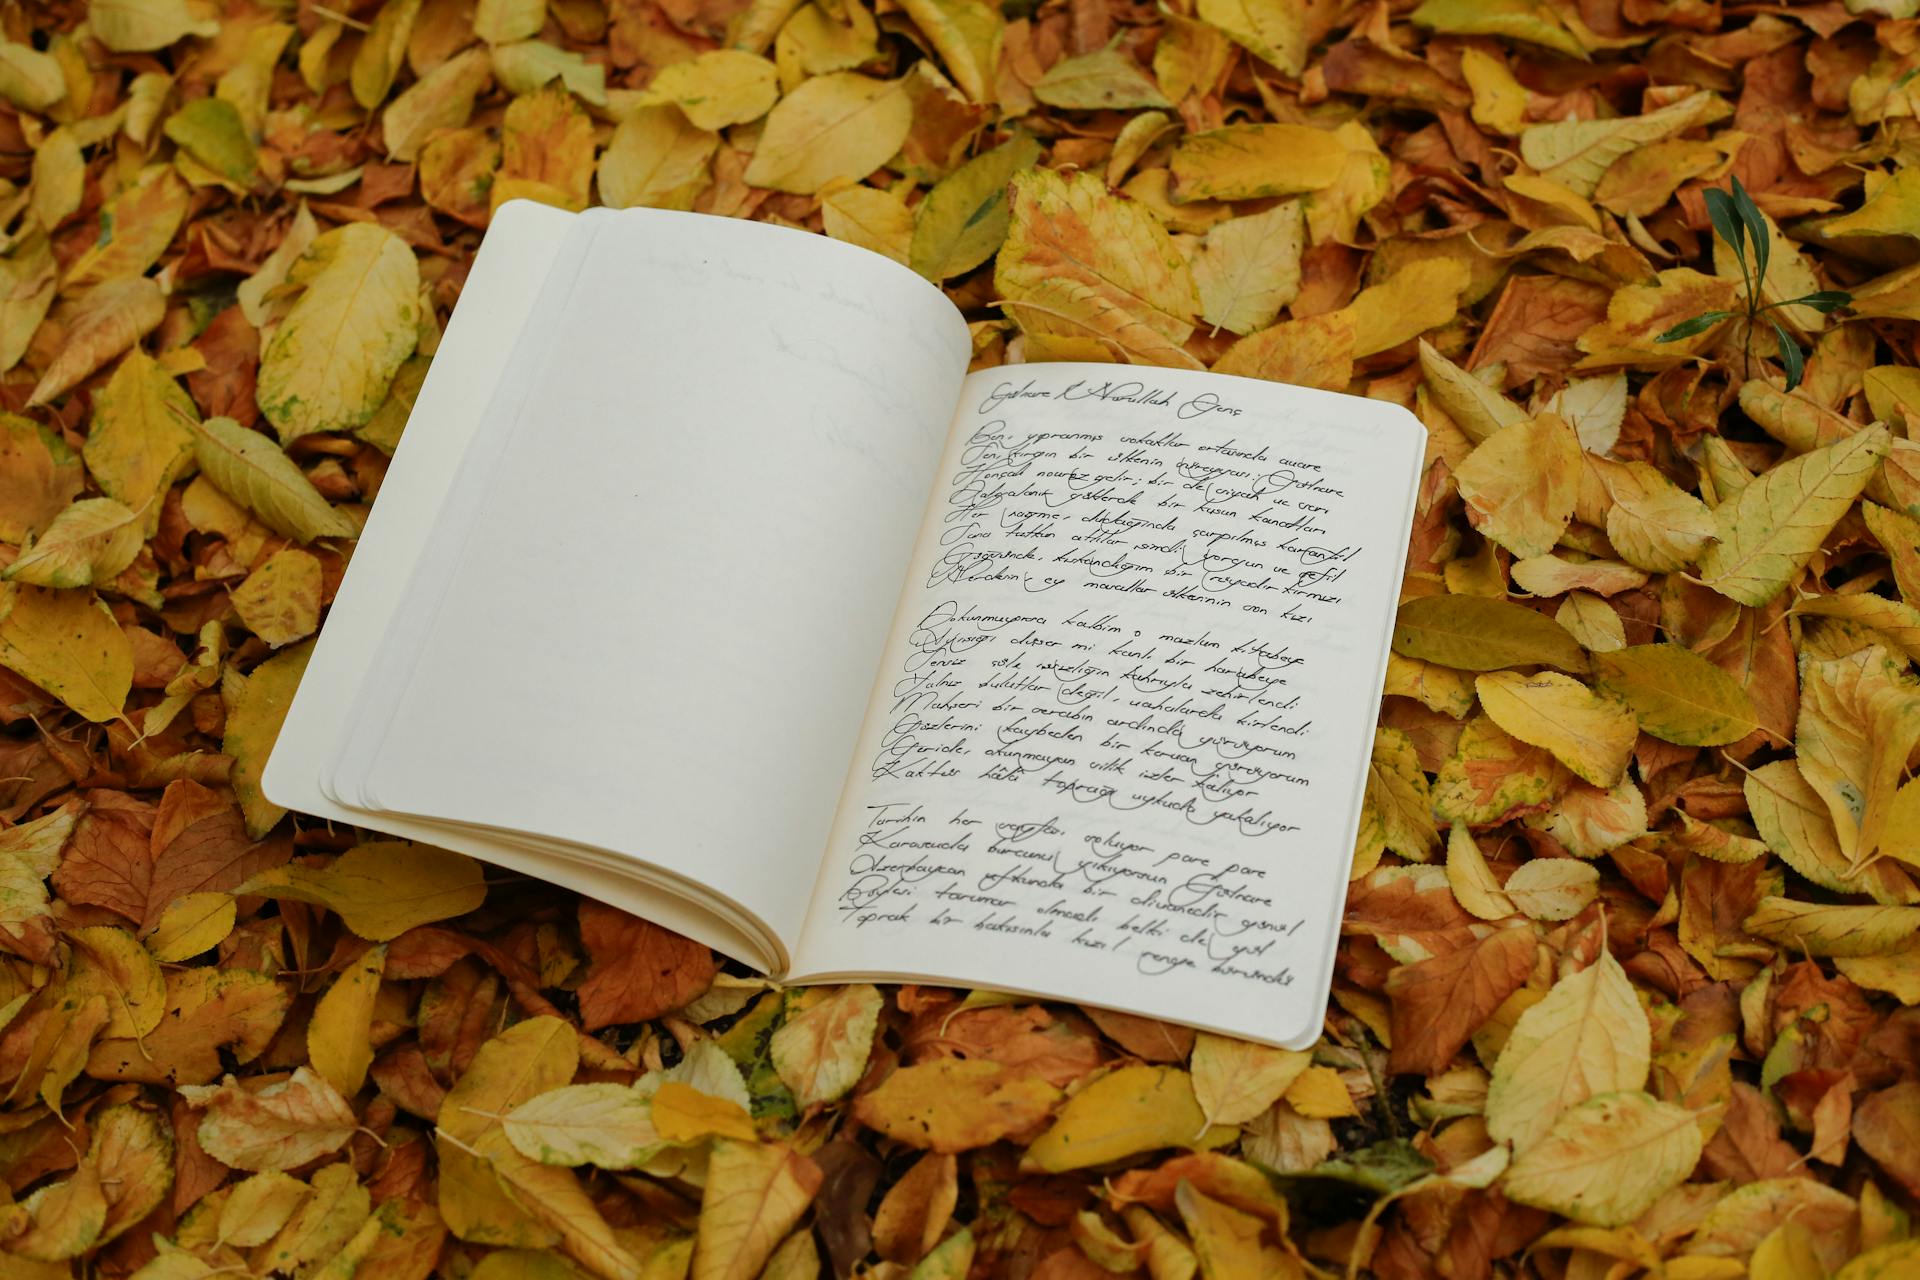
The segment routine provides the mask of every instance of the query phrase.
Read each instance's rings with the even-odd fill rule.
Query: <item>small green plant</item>
[[[1747,323],[1743,376],[1750,376],[1752,331],[1764,315],[1777,337],[1789,392],[1799,384],[1804,374],[1804,352],[1776,317],[1765,314],[1777,308],[1798,305],[1826,314],[1852,302],[1850,292],[1827,289],[1763,305],[1760,299],[1770,257],[1771,238],[1765,218],[1736,177],[1730,193],[1713,188],[1705,192],[1705,202],[1716,234],[1730,246],[1741,269],[1744,311],[1711,310],[1675,325],[1654,338],[1661,344],[1696,336],[1715,325],[1743,314]],[[1750,264],[1747,246],[1750,240],[1753,251]]]

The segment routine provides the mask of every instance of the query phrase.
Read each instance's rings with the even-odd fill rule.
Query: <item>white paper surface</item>
[[[385,635],[387,648],[356,703],[334,787],[367,808],[515,831],[647,861],[726,894],[789,946],[796,938],[968,353],[961,316],[933,287],[880,256],[805,233],[690,214],[598,210],[582,215],[538,305]]]

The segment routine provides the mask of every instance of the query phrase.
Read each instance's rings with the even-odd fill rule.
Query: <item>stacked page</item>
[[[1310,1044],[1320,1032],[1424,441],[1419,422],[1399,406],[1220,375],[1108,365],[1043,364],[968,371],[969,331],[941,291],[882,256],[789,228],[653,210],[565,212],[513,201],[490,227],[269,763],[264,788],[286,807],[441,845],[579,889],[789,980],[902,979],[982,987],[1124,1008],[1277,1044]]]

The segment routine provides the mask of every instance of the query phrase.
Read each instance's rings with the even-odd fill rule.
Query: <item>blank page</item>
[[[495,399],[472,444],[464,488],[443,514],[388,632],[389,651],[353,718],[385,727],[381,739],[341,762],[341,787],[388,811],[531,833],[646,860],[730,895],[790,946],[798,932],[968,358],[963,319],[934,287],[883,257],[803,232],[684,213],[596,210],[580,216],[581,255],[550,315],[536,314],[518,348],[546,353]]]
[[[347,735],[358,686],[381,661],[383,633],[404,594],[502,371],[576,218],[563,211],[522,199],[507,203],[495,214],[388,471],[269,760],[262,785],[272,800],[295,811],[452,848],[524,873],[543,877],[660,922],[732,954],[755,954],[762,944],[696,902],[671,898],[602,862],[557,858],[490,833],[349,807],[321,787],[338,744]]]

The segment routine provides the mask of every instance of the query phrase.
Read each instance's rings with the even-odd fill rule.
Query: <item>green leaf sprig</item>
[[[1715,233],[1731,247],[1742,273],[1744,313],[1728,310],[1711,310],[1684,321],[1656,336],[1655,341],[1661,344],[1690,338],[1742,313],[1749,324],[1743,354],[1746,370],[1750,372],[1752,331],[1763,315],[1777,337],[1786,376],[1786,390],[1791,391],[1803,380],[1805,364],[1804,351],[1775,316],[1765,314],[1781,307],[1801,305],[1826,315],[1852,302],[1851,293],[1839,290],[1816,291],[1795,298],[1762,304],[1759,298],[1770,260],[1771,237],[1765,220],[1752,198],[1736,177],[1731,182],[1731,193],[1713,188],[1704,192],[1707,208]],[[1747,250],[1749,240],[1753,250],[1751,263]]]

